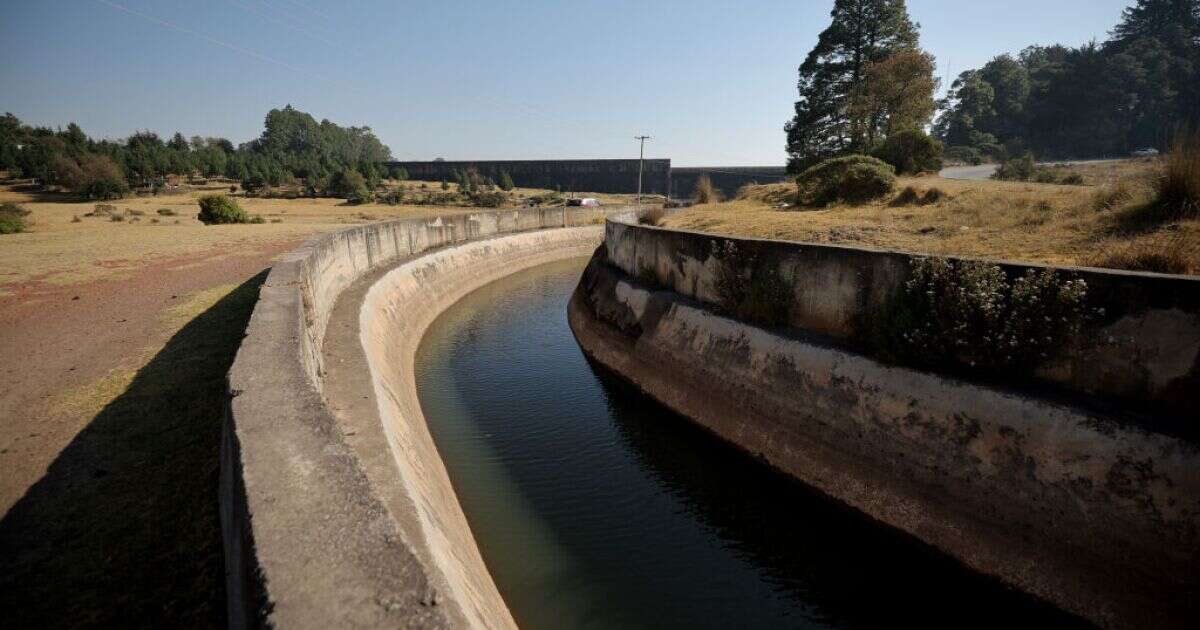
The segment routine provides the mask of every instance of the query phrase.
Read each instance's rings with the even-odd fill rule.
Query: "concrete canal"
[[[518,624],[525,628],[610,627],[824,627],[937,626],[1010,627],[1018,625],[1065,627],[1079,622],[1051,607],[966,570],[957,563],[774,472],[755,459],[724,444],[585,360],[566,322],[566,305],[586,261],[579,259],[536,267],[475,291],[446,311],[426,334],[417,359],[417,385],[426,418],[488,568]]]

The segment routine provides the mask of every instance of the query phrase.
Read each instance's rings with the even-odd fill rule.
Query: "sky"
[[[238,144],[259,136],[266,111],[286,104],[342,125],[370,126],[398,159],[552,159],[636,157],[636,135],[650,135],[645,156],[671,159],[675,166],[780,165],[785,161],[783,128],[796,99],[797,68],[828,23],[832,0],[655,0],[397,1],[375,0],[0,0],[0,107],[32,125],[62,126],[75,121],[92,137],[116,139],[145,128],[159,133],[226,137]],[[1130,0],[908,0],[910,16],[921,25],[921,45],[936,56],[939,76],[951,76],[1032,44],[1102,42]]]

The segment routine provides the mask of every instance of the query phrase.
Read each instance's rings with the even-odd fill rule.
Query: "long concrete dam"
[[[273,267],[230,375],[231,400],[222,456],[222,517],[226,546],[230,625],[300,627],[382,626],[509,627],[529,621],[509,583],[498,584],[489,534],[479,538],[477,505],[461,502],[451,470],[462,458],[446,459],[418,393],[415,360],[424,333],[450,305],[495,280],[554,261],[596,254],[569,306],[571,325],[588,355],[710,432],[857,510],[935,546],[978,571],[994,575],[1105,626],[1129,626],[1131,609],[1164,626],[1182,619],[1179,601],[1195,586],[1196,448],[1179,436],[1123,426],[1053,405],[1048,430],[1044,404],[906,373],[897,387],[892,368],[863,372],[852,383],[847,368],[862,368],[826,344],[813,365],[812,350],[704,308],[708,243],[673,250],[652,240],[694,238],[669,233],[647,238],[631,218],[599,226],[601,214],[580,208],[452,215],[368,225],[317,239]],[[1164,309],[1160,295],[1141,313],[1182,355],[1195,349],[1188,289]],[[1166,406],[1188,371],[1148,346],[1143,331],[1125,330],[1141,342],[1137,367],[1148,373],[1149,393]],[[827,323],[847,314],[862,284],[828,270],[807,280],[841,292],[830,301],[808,292]],[[1078,527],[1077,511],[1093,515],[1059,554],[1030,539],[1056,518]],[[1107,580],[1125,569],[1148,581],[1140,592],[1113,595]],[[823,378],[859,394],[781,400],[779,392],[818,392]],[[1072,564],[1063,557],[1111,542],[1122,551]],[[951,596],[1005,610],[1025,607],[948,589]],[[1064,509],[1057,476],[1092,481],[1067,487],[1076,502]],[[990,424],[989,404],[1019,417],[1001,426]],[[763,404],[774,405],[778,424],[753,424]],[[982,507],[990,528],[977,528],[960,513]],[[720,537],[741,552],[752,545],[726,527]],[[794,501],[789,489],[756,477],[753,483]],[[952,571],[929,583],[975,582]],[[1007,619],[1053,623],[1040,612]],[[783,359],[815,372],[797,378]],[[736,471],[756,463],[732,461],[716,465]],[[644,483],[663,483],[662,463]],[[777,569],[762,565],[769,582],[781,579]],[[997,494],[991,500],[971,496],[978,488]],[[940,485],[927,485],[926,470],[936,471]],[[688,487],[672,473],[671,492]],[[798,404],[813,405],[820,413],[798,413]],[[921,461],[914,472],[903,463],[906,456]],[[842,625],[818,613],[819,626]],[[863,425],[863,414],[890,421]],[[682,537],[671,537],[661,547],[679,547]],[[897,474],[904,488],[878,475]],[[947,461],[928,455],[941,446]],[[813,615],[811,601],[795,609]],[[778,528],[782,514],[763,522]]]

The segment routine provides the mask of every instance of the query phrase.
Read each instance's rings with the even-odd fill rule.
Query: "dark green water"
[[[476,291],[447,311],[428,332],[418,356],[418,389],[428,422],[491,574],[519,624],[526,628],[935,627],[1065,627],[1079,623],[1051,608],[965,570],[952,561],[785,478],[689,424],[584,359],[566,323],[566,304],[586,260],[573,260],[522,272]]]

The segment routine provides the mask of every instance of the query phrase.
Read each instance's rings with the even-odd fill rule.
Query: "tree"
[[[1021,155],[1030,149],[1042,158],[1094,157],[1121,154],[1146,146],[1165,150],[1178,129],[1200,126],[1200,0],[1136,0],[1113,29],[1110,41],[1069,48],[1061,45],[1028,47],[1016,57],[1000,55],[978,70],[969,70],[958,77],[942,105],[943,113],[934,128],[935,135],[953,147],[976,148],[994,156]],[[1004,145],[998,152],[988,146]]]
[[[934,93],[938,85],[933,75],[935,65],[932,55],[918,50],[904,50],[878,61],[867,64],[864,73],[865,80],[851,94],[849,110],[854,129],[865,136],[865,146],[874,147],[880,139],[904,130],[925,128],[935,112]]]
[[[885,141],[879,145],[873,153],[873,156],[893,166],[897,174],[915,174],[925,172],[936,172],[941,170],[943,149],[941,142],[929,136],[922,130],[915,128],[909,128],[889,135]]]
[[[504,191],[511,191],[515,187],[512,179],[510,175],[507,171],[501,171],[499,185],[500,189]]]
[[[348,168],[338,175],[333,183],[333,188],[350,203],[362,203],[369,202],[372,196],[365,179],[357,170]]]
[[[795,117],[785,126],[790,171],[796,172],[825,158],[867,149],[865,127],[852,125],[848,104],[851,95],[863,82],[868,64],[880,61],[902,50],[915,50],[918,46],[917,28],[909,19],[904,0],[834,0],[831,25],[821,33],[817,44],[800,67],[798,85],[799,99],[795,105]]]

